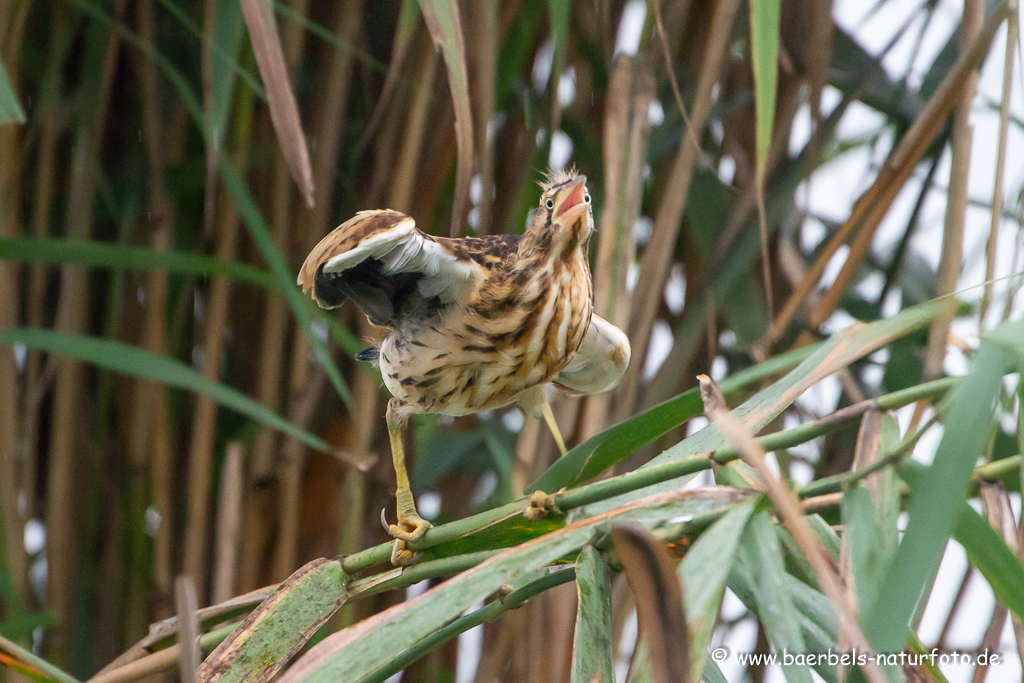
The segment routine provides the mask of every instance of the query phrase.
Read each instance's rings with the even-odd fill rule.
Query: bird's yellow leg
[[[396,495],[398,523],[389,527],[389,533],[396,539],[392,554],[392,564],[403,565],[408,564],[416,554],[406,546],[420,539],[432,525],[420,517],[416,508],[405,464],[402,430],[406,418],[400,414],[396,400],[389,401],[386,415],[397,485]]]
[[[567,452],[565,444],[548,401],[545,399],[542,405],[542,410],[543,416],[548,425],[559,448],[561,455],[565,456]]]

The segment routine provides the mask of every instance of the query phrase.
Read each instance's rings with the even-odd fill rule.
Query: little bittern
[[[403,565],[414,556],[406,545],[419,540],[431,525],[417,513],[405,466],[402,431],[410,413],[434,413],[459,416],[517,403],[535,415],[547,406],[547,393],[553,384],[576,394],[598,393],[613,388],[625,370],[631,351],[624,332],[592,313],[592,287],[587,248],[594,227],[591,200],[583,176],[568,171],[549,174],[534,219],[522,236],[506,235],[456,239],[430,236],[417,229],[412,218],[391,210],[363,211],[327,235],[306,258],[297,281],[323,307],[336,307],[350,297],[373,323],[389,330],[379,349],[369,349],[358,356],[363,360],[378,360],[385,384],[392,395],[386,416],[397,480],[398,523],[388,530],[397,540],[391,561]]]

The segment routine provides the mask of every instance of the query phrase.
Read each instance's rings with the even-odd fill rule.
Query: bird
[[[574,395],[601,393],[614,387],[629,365],[630,347],[626,333],[593,312],[593,285],[588,260],[588,245],[594,229],[592,202],[585,176],[572,170],[547,172],[535,214],[522,235],[507,234],[459,238],[435,237],[418,229],[413,218],[393,210],[363,210],[324,237],[303,262],[297,282],[323,308],[334,308],[351,299],[374,325],[385,327],[383,342],[357,355],[357,359],[377,362],[390,395],[386,416],[396,480],[397,524],[386,525],[395,541],[391,561],[402,566],[416,558],[409,545],[421,539],[431,525],[418,514],[406,470],[402,434],[410,414],[425,413],[460,416],[517,404],[528,414],[545,415],[564,455],[565,449],[547,402],[557,388]]]

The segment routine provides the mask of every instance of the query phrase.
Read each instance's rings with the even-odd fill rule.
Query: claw
[[[391,526],[387,520],[386,515],[386,508],[382,508],[380,515],[380,520],[383,527],[385,531],[390,533],[390,528]]]
[[[387,526],[388,533],[396,539],[393,549],[391,559],[393,566],[405,566],[411,563],[418,554],[407,546],[408,544],[418,542],[433,525],[421,518],[417,513],[402,515],[400,514],[398,523]]]
[[[419,517],[401,519],[398,525],[390,525],[388,531],[391,536],[409,543],[413,543],[421,539],[424,535],[433,526],[428,522]]]
[[[416,557],[416,553],[407,547],[406,541],[397,538],[394,543],[391,558],[392,565],[399,567],[403,567],[409,565]]]

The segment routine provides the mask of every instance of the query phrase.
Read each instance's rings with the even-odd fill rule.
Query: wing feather
[[[388,210],[362,211],[326,236],[310,253],[300,271],[298,282],[322,307],[335,307],[350,297],[376,324],[387,324],[415,300],[437,300],[443,305],[463,300],[485,274],[483,268],[470,259],[454,254],[437,240],[417,229],[412,218],[401,213]]]
[[[630,346],[628,338],[624,332],[594,313],[579,350],[570,362],[552,381],[572,393],[585,394],[594,394],[610,390],[618,383],[627,368],[630,358]]]

